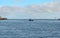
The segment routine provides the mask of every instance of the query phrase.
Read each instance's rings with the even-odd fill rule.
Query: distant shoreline
[[[35,20],[59,20],[57,19],[32,19]],[[26,20],[24,19],[6,19],[9,20]],[[28,20],[30,19],[25,19]]]

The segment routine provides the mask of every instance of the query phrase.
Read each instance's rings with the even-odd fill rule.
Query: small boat
[[[33,19],[29,19],[29,21],[35,21]]]
[[[60,20],[59,18],[58,20]]]

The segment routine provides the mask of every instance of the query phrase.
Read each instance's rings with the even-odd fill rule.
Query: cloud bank
[[[55,13],[60,12],[60,3],[58,2],[49,2],[51,3],[46,3],[39,5],[30,5],[25,7],[15,6],[1,6],[0,9],[0,15],[9,15],[15,12],[18,13],[30,13],[28,14],[33,15],[39,13],[39,14],[42,13],[52,13],[57,12]],[[21,0],[17,0],[19,1]]]

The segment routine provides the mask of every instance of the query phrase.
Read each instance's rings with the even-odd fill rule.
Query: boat
[[[35,21],[33,19],[29,19],[29,21]]]
[[[58,19],[59,21],[60,19],[60,18]]]
[[[0,16],[0,20],[7,20],[7,18],[4,18]]]

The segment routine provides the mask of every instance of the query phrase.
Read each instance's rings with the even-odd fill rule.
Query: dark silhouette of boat
[[[60,20],[59,18],[58,20]]]
[[[0,20],[7,20],[7,18],[2,18],[0,15]]]
[[[33,19],[29,19],[29,21],[35,21]]]

